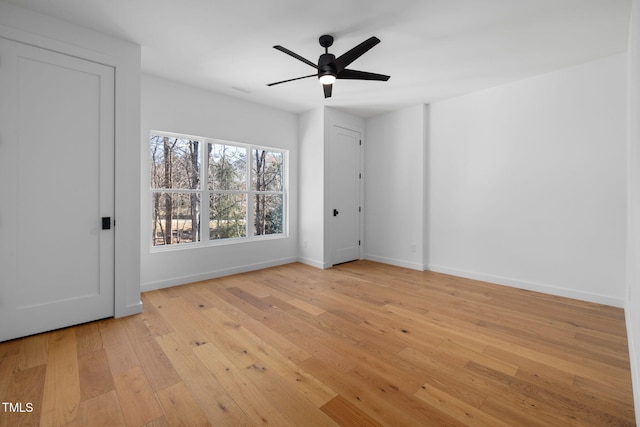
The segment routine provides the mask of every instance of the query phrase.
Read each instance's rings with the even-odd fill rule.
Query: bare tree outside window
[[[252,189],[255,193],[254,210],[254,235],[278,234],[283,232],[283,199],[282,195],[283,185],[283,153],[259,149],[253,149],[252,152],[253,161],[252,166]]]
[[[153,223],[152,240],[153,245],[168,245],[200,241],[199,223],[200,213],[200,194],[194,190],[198,190],[200,186],[200,141],[159,135],[151,135],[151,175]]]
[[[284,234],[285,226],[285,152],[204,138],[196,138],[157,132],[150,135],[152,214],[152,246],[164,246],[205,241],[223,241],[227,239],[244,239],[262,236]]]
[[[210,196],[209,239],[220,239],[244,237],[247,235],[246,229],[247,213],[246,183],[247,179],[247,148],[223,144],[209,144],[209,168],[208,181],[209,189],[213,190]]]

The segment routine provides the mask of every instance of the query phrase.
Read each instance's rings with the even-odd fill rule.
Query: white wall
[[[291,262],[297,260],[298,201],[297,132],[297,115],[195,88],[149,75],[142,75],[142,132],[141,151],[142,155],[140,208],[141,212],[141,274],[143,291]],[[237,243],[219,246],[182,247],[172,251],[153,252],[151,246],[151,196],[149,178],[149,134],[152,129],[205,137],[210,137],[289,150],[289,233],[287,238]]]
[[[115,132],[115,164],[116,168],[115,187],[115,217],[117,224],[115,236],[115,317],[141,312],[140,293],[139,243],[137,238],[140,234],[139,221],[139,179],[140,89],[140,70],[141,50],[139,46],[119,40],[2,2],[0,2],[0,36],[70,55],[91,60],[114,67],[116,79]]]
[[[299,154],[298,158],[299,170],[299,260],[304,263],[319,268],[327,268],[325,256],[325,226],[324,221],[325,199],[324,167],[325,159],[324,128],[325,112],[324,108],[318,108],[299,115]]]
[[[626,59],[624,53],[614,56],[480,92],[432,104],[429,169],[430,210],[427,218],[430,235],[429,266],[432,270],[622,307],[625,295],[626,169],[625,147],[626,133]]]
[[[634,390],[636,417],[636,423],[640,426],[640,119],[640,55],[640,0],[633,0],[628,52],[628,194],[628,209],[627,274],[627,295],[625,309],[629,346],[631,367]]]
[[[424,105],[418,105],[371,118],[366,121],[365,158],[365,231],[364,236],[365,258],[377,261],[419,270],[423,269],[426,248],[425,217],[426,194],[425,189],[425,172],[427,141],[426,131],[428,107]]]

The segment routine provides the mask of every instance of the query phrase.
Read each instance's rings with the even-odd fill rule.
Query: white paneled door
[[[0,341],[6,340],[112,316],[114,312],[114,230],[111,224],[114,208],[114,69],[104,65],[0,38]]]
[[[360,159],[360,133],[355,131],[338,126],[333,126],[330,137],[329,160],[331,217],[330,224],[331,248],[331,260],[333,265],[359,259],[360,255],[360,182],[361,178]]]

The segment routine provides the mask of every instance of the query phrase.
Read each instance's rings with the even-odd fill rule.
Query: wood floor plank
[[[275,348],[278,352],[284,355],[289,360],[296,364],[311,357],[311,354],[303,349],[295,343],[283,336],[276,333],[271,329],[262,323],[252,318],[249,318],[242,321],[242,325],[248,330],[252,332],[255,336],[266,342],[269,342],[271,346]]]
[[[152,335],[163,335],[167,333],[174,332],[166,320],[158,311],[157,307],[150,301],[149,296],[153,294],[152,292],[141,295],[141,299],[144,305],[144,310],[141,316],[142,319]]]
[[[2,402],[20,405],[17,412],[7,411],[5,407],[0,407],[0,427],[8,427],[38,425],[42,412],[42,397],[44,386],[46,365],[38,365],[28,369],[15,372],[15,374],[10,376],[11,381],[8,387],[6,397]]]
[[[523,370],[534,373],[539,377],[556,384],[561,384],[572,385],[575,380],[575,373],[568,372],[548,364],[544,363],[540,360],[525,357],[515,352],[502,348],[498,348],[493,345],[488,345],[483,351],[483,353],[512,364],[518,366],[519,370]]]
[[[214,342],[229,359],[238,367],[246,367],[256,362],[257,356],[248,350],[246,345],[233,337],[218,331],[210,321],[196,308],[181,298],[174,298],[172,302],[164,304],[163,311],[170,319],[169,321],[173,328],[179,333],[181,338],[186,340],[193,346],[197,346],[202,345],[208,342]]]
[[[616,423],[620,422],[632,425],[635,419],[634,409],[632,405],[622,403],[610,395],[597,395],[594,393],[586,393],[574,387],[566,384],[554,382],[550,382],[537,374],[520,369],[517,374],[516,378],[537,386],[545,390],[553,390],[556,396],[562,396],[562,399],[570,399],[576,403],[571,402],[571,406],[583,405],[587,407],[591,407],[602,413],[610,415],[615,414],[612,418]]]
[[[626,369],[629,362],[626,357],[620,357],[619,353],[606,349],[601,348],[571,339],[566,339],[560,340],[543,336],[540,332],[529,333],[511,325],[499,325],[492,322],[480,321],[475,324],[488,330],[501,331],[511,336],[518,334],[521,341],[526,340],[529,345],[543,344],[550,350],[555,351],[557,348],[562,354],[570,351],[577,356],[582,356],[587,355],[591,360],[603,362],[611,366],[617,366]]]
[[[506,427],[510,425],[486,413],[477,407],[469,405],[435,387],[423,387],[418,390],[415,395],[429,404],[450,415],[466,425],[493,427]]]
[[[236,321],[240,322],[251,317],[248,314],[231,304],[214,293],[212,290],[219,287],[214,282],[206,281],[205,282],[201,282],[194,286],[189,286],[184,296],[188,296],[191,294],[190,300],[196,305],[201,308],[206,309],[214,307],[223,312],[229,317]]]
[[[158,398],[163,410],[168,424],[175,426],[201,426],[203,427],[211,425],[185,385],[180,382],[157,392]]]
[[[518,400],[514,399],[512,395],[508,395],[507,398],[489,396],[481,408],[483,412],[512,426],[543,427],[556,426],[563,425],[560,420],[554,418],[550,418],[536,409],[536,404],[523,398]],[[567,426],[572,424],[563,424]]]
[[[570,423],[578,425],[588,422],[593,422],[597,425],[628,425],[619,417],[600,410],[592,405],[586,404],[572,397],[564,395],[556,390],[546,388],[520,378],[515,378],[489,368],[470,362],[465,369],[484,375],[492,380],[506,385],[517,394],[526,396],[533,401],[537,402],[537,413],[544,413],[559,419],[561,423]]]
[[[479,407],[486,399],[491,392],[495,392],[488,381],[482,379],[476,376],[470,375],[461,367],[452,367],[443,362],[443,360],[421,352],[411,348],[407,348],[400,353],[400,356],[409,360],[421,367],[428,373],[425,383],[420,388],[432,387],[437,388],[446,393],[456,396],[458,400],[472,406]]]
[[[89,426],[96,427],[115,427],[126,426],[125,422],[115,389],[82,402],[81,402],[78,413],[78,417],[75,423],[77,427]]]
[[[144,427],[168,427],[170,426],[165,416],[162,416],[144,425]]]
[[[0,342],[0,359],[4,359],[4,358],[19,354],[20,348],[22,345],[22,339],[15,339],[10,341]]]
[[[237,404],[224,390],[217,379],[206,368],[193,352],[190,347],[199,345],[183,339],[175,332],[156,337],[157,341],[169,358],[198,405],[212,425],[219,426],[230,426],[247,425],[248,417]]]
[[[217,326],[221,331],[234,336],[243,341],[249,349],[262,363],[267,365],[279,376],[285,381],[289,383],[290,387],[294,388],[301,394],[313,402],[318,406],[321,406],[336,395],[330,388],[315,379],[286,357],[268,343],[256,336],[250,331],[246,329],[239,323],[235,323],[223,313],[214,308],[204,311],[203,315],[212,321],[212,324]]]
[[[103,343],[103,347],[109,361],[109,365],[111,370],[114,375],[127,371],[141,365],[127,336],[124,323],[115,319],[111,319],[98,322]]]
[[[613,382],[621,381],[620,386],[624,384],[628,387],[630,383],[626,377],[627,368],[609,365],[605,361],[595,360],[583,354],[578,354],[570,348],[563,350],[555,345],[542,345],[538,342],[533,343],[525,339],[517,332],[511,333],[504,331],[492,331],[474,324],[461,322],[454,318],[439,315],[429,312],[424,315],[430,329],[443,334],[447,334],[464,345],[482,352],[485,345],[493,345],[497,347],[501,347],[527,358],[540,361],[549,365],[590,378],[594,376]]]
[[[325,311],[324,309],[308,302],[302,299],[290,296],[274,289],[273,289],[271,293],[273,296],[277,297],[290,304],[308,313],[313,316],[322,315]]]
[[[633,403],[628,401],[628,396],[631,391],[627,388],[618,386],[607,382],[606,378],[597,378],[599,379],[586,378],[576,374],[573,385],[576,389],[581,391],[588,395],[597,396],[601,396],[612,399],[627,405],[633,406]]]
[[[129,339],[130,343],[151,386],[154,391],[164,389],[180,382],[179,376],[156,341],[154,336],[146,326],[141,316],[133,316],[122,320],[125,325],[125,331]]]
[[[339,394],[321,407],[321,409],[340,425],[347,426],[377,427],[383,425],[352,404],[341,396]]]
[[[17,370],[18,360],[18,355],[17,353],[13,355],[8,355],[0,358],[0,397],[1,401],[11,401],[12,398],[7,392],[11,379],[13,375]]]
[[[115,389],[113,379],[106,354],[103,349],[88,353],[84,353],[78,357],[78,365],[80,385],[80,397],[81,401],[88,400],[111,391]]]
[[[373,388],[362,382],[360,378],[349,373],[339,373],[319,359],[311,358],[301,363],[303,368],[322,381],[330,385],[350,403],[383,425],[405,425],[409,426],[418,425],[441,425],[462,426],[463,424],[452,419],[448,420],[438,420],[429,424],[424,418],[424,414],[408,411],[406,407],[400,407],[389,403],[389,398]]]
[[[345,340],[351,338],[357,343],[361,343],[365,341],[372,343],[379,343],[384,350],[393,353],[400,351],[406,346],[406,334],[400,335],[402,331],[397,331],[393,334],[386,334],[368,327],[365,323],[360,323],[359,319],[355,319],[344,312],[332,310],[316,316],[322,323],[323,328],[328,329],[333,334],[337,336],[344,337]],[[349,330],[354,331],[348,334],[344,332]]]
[[[243,410],[252,425],[263,425],[292,426],[297,424],[269,400],[270,384],[256,383],[247,376],[244,369],[236,366],[212,344],[208,343],[193,349],[194,352],[202,362],[205,367],[215,376],[224,390]]]
[[[76,326],[76,331],[78,356],[100,350],[103,348],[102,338],[100,332],[99,324],[96,322],[91,322]]]
[[[21,342],[18,363],[18,370],[26,370],[39,365],[43,365],[47,363],[49,343],[49,337],[45,335],[40,334],[38,335],[34,335],[24,338]]]
[[[109,319],[24,338],[0,343],[0,401],[33,404],[33,412],[5,414],[0,407],[0,426],[29,424],[72,427],[97,426],[247,425],[284,426],[314,425],[553,426],[634,426],[635,416],[624,311],[616,308],[432,272],[411,270],[369,261],[358,261],[323,270],[296,263],[143,293],[144,312],[124,319]]]
[[[351,370],[356,365],[346,357],[337,352],[328,345],[320,340],[308,336],[295,330],[294,332],[287,334],[286,336],[291,342],[295,343],[303,348],[315,358],[320,359],[331,366],[336,371],[345,373]]]
[[[484,353],[484,348],[482,352],[477,352],[457,343],[452,340],[445,340],[437,347],[445,352],[458,357],[462,357],[479,364],[512,376],[516,374],[519,367],[516,365],[490,356]]]
[[[125,371],[114,375],[114,384],[120,407],[122,411],[125,422],[127,426],[139,426],[151,421],[161,416],[162,412],[160,407],[143,371],[140,367],[135,367]]]
[[[80,401],[80,386],[76,334],[74,329],[69,328],[55,331],[49,335],[48,361],[47,361],[42,404],[42,410],[40,422],[40,426],[60,426],[75,421]]]

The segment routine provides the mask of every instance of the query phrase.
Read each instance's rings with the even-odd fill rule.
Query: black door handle
[[[103,230],[107,230],[111,229],[111,218],[109,217],[102,217],[102,228]]]
[[[337,209],[333,209],[333,215],[334,217],[338,215],[339,213]]]

